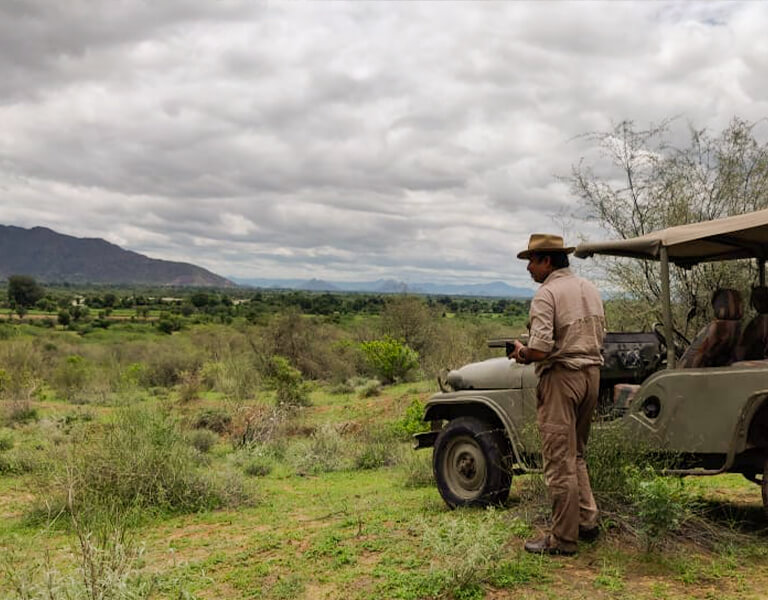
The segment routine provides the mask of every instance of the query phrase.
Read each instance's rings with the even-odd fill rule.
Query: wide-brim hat
[[[562,252],[567,254],[573,252],[576,247],[568,247],[564,246],[563,237],[551,234],[533,233],[529,239],[528,248],[517,254],[517,258],[528,260],[532,252]]]

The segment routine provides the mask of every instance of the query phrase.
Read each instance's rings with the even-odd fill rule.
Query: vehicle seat
[[[759,313],[747,324],[742,332],[735,351],[735,360],[739,361],[748,360],[761,360],[768,357],[768,288],[760,286],[752,289],[750,305]]]
[[[700,331],[680,360],[679,368],[695,368],[724,366],[733,363],[734,351],[740,335],[740,321],[743,315],[741,296],[737,290],[720,288],[713,293],[712,304],[714,311],[714,320]]]

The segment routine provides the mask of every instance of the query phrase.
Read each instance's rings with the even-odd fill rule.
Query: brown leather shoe
[[[570,556],[576,554],[576,550],[567,550],[559,547],[551,543],[550,536],[546,535],[534,540],[530,540],[525,543],[524,548],[527,552],[536,554],[557,555]]]
[[[580,541],[589,542],[593,542],[598,539],[600,534],[600,530],[599,526],[595,526],[588,528],[579,525],[578,536]]]

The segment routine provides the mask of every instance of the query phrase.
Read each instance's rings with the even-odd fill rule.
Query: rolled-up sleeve
[[[550,291],[545,288],[540,288],[532,300],[530,310],[530,334],[527,346],[533,349],[548,353],[552,351],[555,343],[554,338],[554,299]]]

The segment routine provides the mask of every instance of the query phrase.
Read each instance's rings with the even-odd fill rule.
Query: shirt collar
[[[554,271],[550,273],[547,277],[542,283],[543,286],[557,279],[564,277],[571,276],[573,275],[569,268],[565,267],[566,268],[561,268]]]

